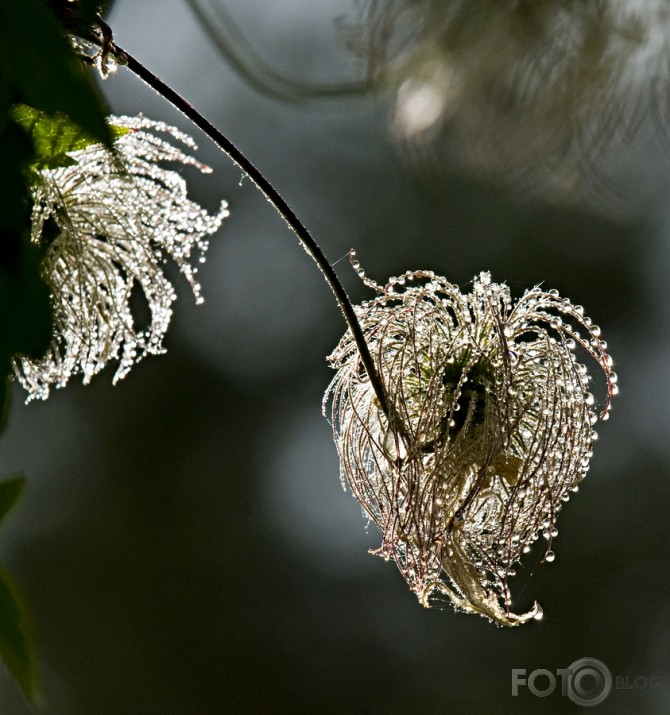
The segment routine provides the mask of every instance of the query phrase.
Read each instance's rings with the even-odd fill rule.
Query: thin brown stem
[[[400,423],[388,399],[386,391],[376,369],[361,327],[349,298],[336,273],[313,237],[275,188],[245,155],[184,98],[148,69],[132,55],[114,43],[111,52],[132,72],[181,112],[198,127],[245,173],[284,219],[290,228],[297,236],[306,251],[317,265],[336,298],[357,346],[361,360],[373,387],[381,408],[389,420],[393,411],[395,425],[400,429]]]

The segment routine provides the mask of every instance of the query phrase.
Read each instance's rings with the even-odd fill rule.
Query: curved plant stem
[[[114,43],[112,51],[117,58],[126,64],[127,68],[141,79],[182,113],[199,128],[245,173],[284,219],[321,271],[337,300],[349,328],[356,342],[361,359],[373,387],[381,408],[387,417],[391,420],[391,405],[376,369],[362,330],[350,300],[333,268],[308,230],[273,186],[245,155],[226,137],[204,117],[186,100],[124,49]],[[393,410],[393,421],[399,428],[400,422]]]
[[[268,96],[287,102],[302,102],[310,100],[354,96],[370,91],[374,87],[371,79],[345,83],[323,84],[296,81],[279,73],[257,53],[246,39],[223,2],[213,3],[200,0],[186,0],[186,3],[211,41],[230,66],[239,74],[244,81],[258,91]]]

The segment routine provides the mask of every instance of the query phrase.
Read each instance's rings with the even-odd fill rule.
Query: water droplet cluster
[[[202,260],[210,239],[228,214],[225,201],[214,215],[187,197],[186,181],[175,171],[163,168],[159,162],[175,162],[207,172],[211,170],[159,135],[181,142],[189,149],[196,149],[193,140],[173,127],[141,117],[110,117],[110,124],[130,130],[114,142],[114,152],[97,143],[70,154],[74,165],[42,171],[33,189],[32,240],[47,250],[40,269],[51,291],[54,335],[50,349],[41,359],[17,358],[14,365],[17,378],[28,392],[28,399],[47,399],[51,386],[63,387],[73,374],[82,374],[85,385],[111,361],[119,360],[114,379],[115,384],[145,355],[164,353],[163,340],[169,325],[176,294],[162,267],[170,258],[189,282],[197,302],[202,302],[201,289],[195,277],[197,269],[191,265],[193,253]],[[147,326],[138,326],[130,304],[131,293],[138,287],[146,300],[150,317]],[[45,228],[56,223],[56,236],[47,240]]]
[[[603,369],[606,388],[599,417],[606,419],[617,382],[597,326],[592,326],[582,309],[554,292],[535,287],[514,303],[506,285],[493,283],[488,272],[478,275],[469,294],[430,271],[410,271],[379,286],[366,276],[352,255],[355,270],[379,295],[355,308],[373,358],[400,424],[382,412],[349,331],[328,359],[337,372],[324,398],[324,409],[331,400],[333,428],[341,463],[341,478],[382,533],[382,545],[374,552],[387,559],[393,558],[414,593],[425,606],[445,595],[458,610],[477,613],[503,625],[516,625],[540,616],[539,605],[522,615],[514,614],[508,581],[541,534],[546,538],[544,562],[553,562],[557,514],[587,472],[596,435],[592,425],[597,421],[590,377],[578,354]]]

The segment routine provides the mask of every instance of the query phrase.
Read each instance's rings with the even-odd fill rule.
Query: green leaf
[[[15,98],[50,114],[63,113],[84,130],[103,143],[111,145],[111,138],[102,108],[102,101],[91,78],[91,73],[76,56],[65,37],[55,14],[49,10],[43,0],[1,0],[0,5],[0,75],[13,91]]]
[[[95,137],[83,130],[66,116],[62,114],[52,116],[24,104],[20,104],[13,107],[11,111],[12,118],[32,136],[36,158],[32,165],[32,169],[58,168],[76,163],[67,153],[80,150],[98,141]],[[117,138],[128,133],[131,129],[111,126],[112,137]]]
[[[23,597],[16,583],[4,569],[0,568],[0,656],[11,673],[19,684],[28,700],[33,704],[37,704],[40,699],[40,692],[37,673],[37,664],[36,651],[28,611]]]
[[[16,503],[25,490],[25,477],[18,475],[13,477],[7,478],[0,482],[0,523]]]
[[[11,117],[32,136],[35,153],[35,160],[32,164],[33,169],[55,168],[75,164],[74,160],[67,156],[67,152],[85,148],[96,140],[83,132],[79,127],[71,122],[62,114],[54,117],[22,104],[12,108]]]

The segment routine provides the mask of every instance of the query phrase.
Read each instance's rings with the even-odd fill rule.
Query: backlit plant
[[[335,436],[341,461],[342,478],[382,533],[382,544],[374,553],[394,559],[413,592],[426,607],[434,595],[446,594],[457,609],[478,613],[504,625],[517,625],[542,614],[538,605],[520,617],[512,612],[508,578],[541,532],[547,540],[546,561],[554,561],[552,545],[559,510],[587,473],[596,434],[592,428],[598,418],[586,366],[578,361],[577,350],[604,371],[608,390],[601,418],[606,420],[617,381],[598,329],[579,307],[554,292],[535,287],[513,303],[507,285],[493,283],[488,272],[478,275],[469,294],[429,271],[413,271],[391,280],[383,287],[363,278],[379,294],[356,311],[392,409],[388,414],[381,409],[352,337],[348,332],[328,360],[338,372],[329,388]]]
[[[343,481],[381,532],[382,544],[374,553],[393,560],[424,607],[445,596],[458,610],[479,614],[501,625],[514,626],[542,615],[538,604],[522,615],[513,613],[509,581],[535,540],[546,538],[543,560],[553,562],[557,514],[588,471],[598,417],[606,420],[617,386],[605,342],[582,308],[554,292],[536,286],[514,302],[507,286],[481,272],[468,293],[430,271],[409,271],[382,286],[367,278],[354,257],[354,268],[377,296],[357,307],[351,303],[334,270],[307,229],[261,172],[190,104],[113,41],[110,28],[90,11],[83,26],[77,19],[77,2],[54,0],[50,3],[70,35],[78,56],[105,76],[120,65],[128,68],[181,111],[246,173],[290,226],[323,273],[349,328],[328,360],[336,372],[323,402],[330,410]],[[163,162],[209,170],[192,157],[193,141],[173,128],[144,118],[117,117],[88,123],[86,105],[28,107],[32,84],[22,74],[6,96],[21,97],[7,117],[7,133],[33,145],[21,158],[18,181],[32,199],[30,242],[42,251],[39,273],[49,290],[52,323],[51,344],[40,358],[29,339],[0,357],[14,354],[14,372],[31,398],[46,398],[52,386],[62,387],[77,373],[87,382],[110,362],[118,361],[115,382],[145,355],[161,353],[176,294],[162,267],[167,260],[174,262],[201,302],[193,259],[202,255],[227,214],[225,201],[213,215],[190,199],[184,179]],[[30,698],[36,695],[34,660],[16,589],[0,571],[1,614],[0,653]],[[598,416],[587,362],[604,372],[605,396]],[[19,495],[22,482],[0,483],[0,519]],[[30,25],[18,4],[9,3],[2,19]],[[131,302],[138,294],[148,306],[148,322],[140,325]]]

